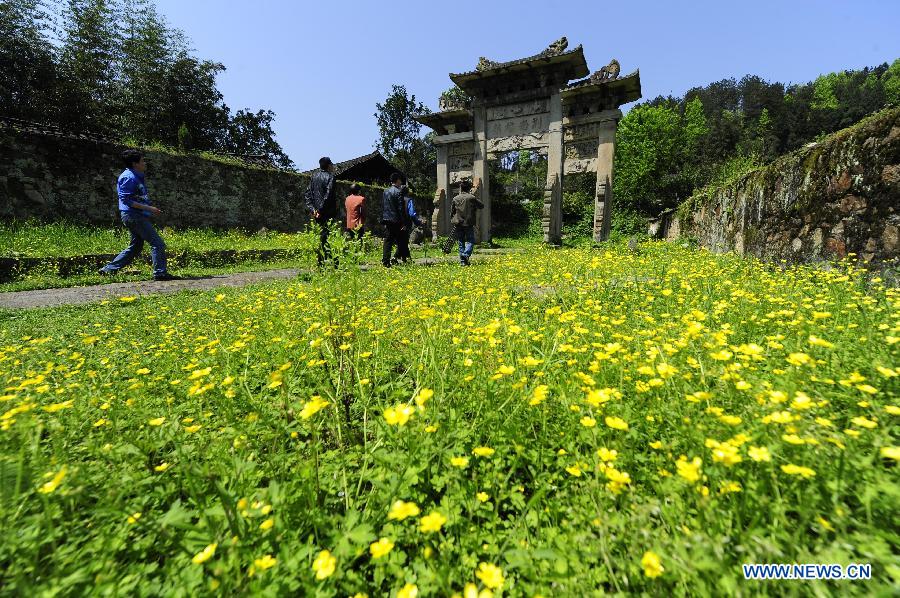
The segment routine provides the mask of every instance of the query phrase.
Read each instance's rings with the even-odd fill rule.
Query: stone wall
[[[898,233],[900,229],[900,108],[889,108],[827,138],[783,157],[724,186],[701,192],[687,200],[660,228],[660,235],[669,238],[690,236],[714,251],[732,251],[765,259],[804,262],[842,258],[852,253],[865,261],[887,262],[898,259]]]
[[[309,184],[309,176],[297,173],[264,168],[199,155],[150,150],[146,152],[148,190],[155,205],[164,211],[154,219],[162,226],[177,228],[198,228],[297,231],[307,226],[308,215],[303,205],[303,195]],[[31,132],[6,126],[0,129],[0,220],[65,220],[102,226],[115,226],[118,222],[115,182],[122,169],[119,156],[126,146],[70,136]],[[380,234],[381,188],[362,186],[367,200],[368,224]],[[342,208],[350,183],[339,182],[336,195]]]

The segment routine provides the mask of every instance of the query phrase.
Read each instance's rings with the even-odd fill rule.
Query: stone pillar
[[[613,196],[613,172],[617,119],[611,119],[600,122],[597,162],[597,182],[595,194],[595,212],[593,238],[594,243],[607,240],[610,231],[611,211]]]
[[[478,212],[476,227],[476,241],[480,243],[491,243],[491,202],[489,184],[489,169],[487,149],[486,130],[487,121],[486,114],[486,107],[481,102],[474,106],[474,122],[475,146],[473,171],[474,179],[480,179],[481,194],[479,198],[484,204],[484,208]]]
[[[448,205],[447,196],[449,192],[448,148],[447,144],[436,145],[437,173],[437,187],[435,197],[435,202],[432,218],[432,234],[444,236],[448,234],[448,227],[449,217],[447,213],[448,209]]]
[[[555,92],[550,97],[549,103],[550,113],[547,180],[545,190],[545,202],[542,222],[543,226],[545,243],[557,245],[561,244],[562,206],[562,197],[564,157],[562,111],[560,92]]]

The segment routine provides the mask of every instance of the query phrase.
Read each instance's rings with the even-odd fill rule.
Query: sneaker
[[[153,278],[154,281],[163,281],[182,280],[182,278],[178,276],[166,272],[159,275],[155,275]]]

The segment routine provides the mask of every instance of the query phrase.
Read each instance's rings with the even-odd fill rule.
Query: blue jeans
[[[112,261],[102,269],[107,272],[113,273],[130,264],[141,253],[145,240],[151,247],[151,255],[153,266],[153,275],[158,276],[166,273],[165,243],[159,235],[148,218],[141,216],[123,213],[122,221],[130,233],[130,245],[124,250]]]
[[[463,226],[459,225],[457,231],[460,260],[461,262],[467,264],[472,254],[475,241],[475,231],[474,226]]]

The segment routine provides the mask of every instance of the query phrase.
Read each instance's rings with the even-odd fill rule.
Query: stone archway
[[[437,188],[432,228],[436,234],[448,234],[449,224],[448,204],[454,186],[464,179],[480,180],[480,194],[486,208],[480,212],[477,233],[479,242],[490,242],[491,207],[488,162],[491,156],[519,149],[534,149],[547,153],[548,167],[542,222],[544,241],[553,245],[561,242],[563,176],[568,172],[595,172],[597,176],[595,196],[594,241],[606,240],[609,232],[616,127],[622,114],[618,106],[641,98],[640,76],[638,71],[623,77],[619,77],[619,63],[615,60],[590,76],[581,45],[567,52],[567,43],[565,36],[536,56],[500,63],[481,58],[475,71],[450,75],[451,80],[472,98],[470,103],[450,105],[442,103],[440,111],[416,119],[434,130],[437,153]]]

